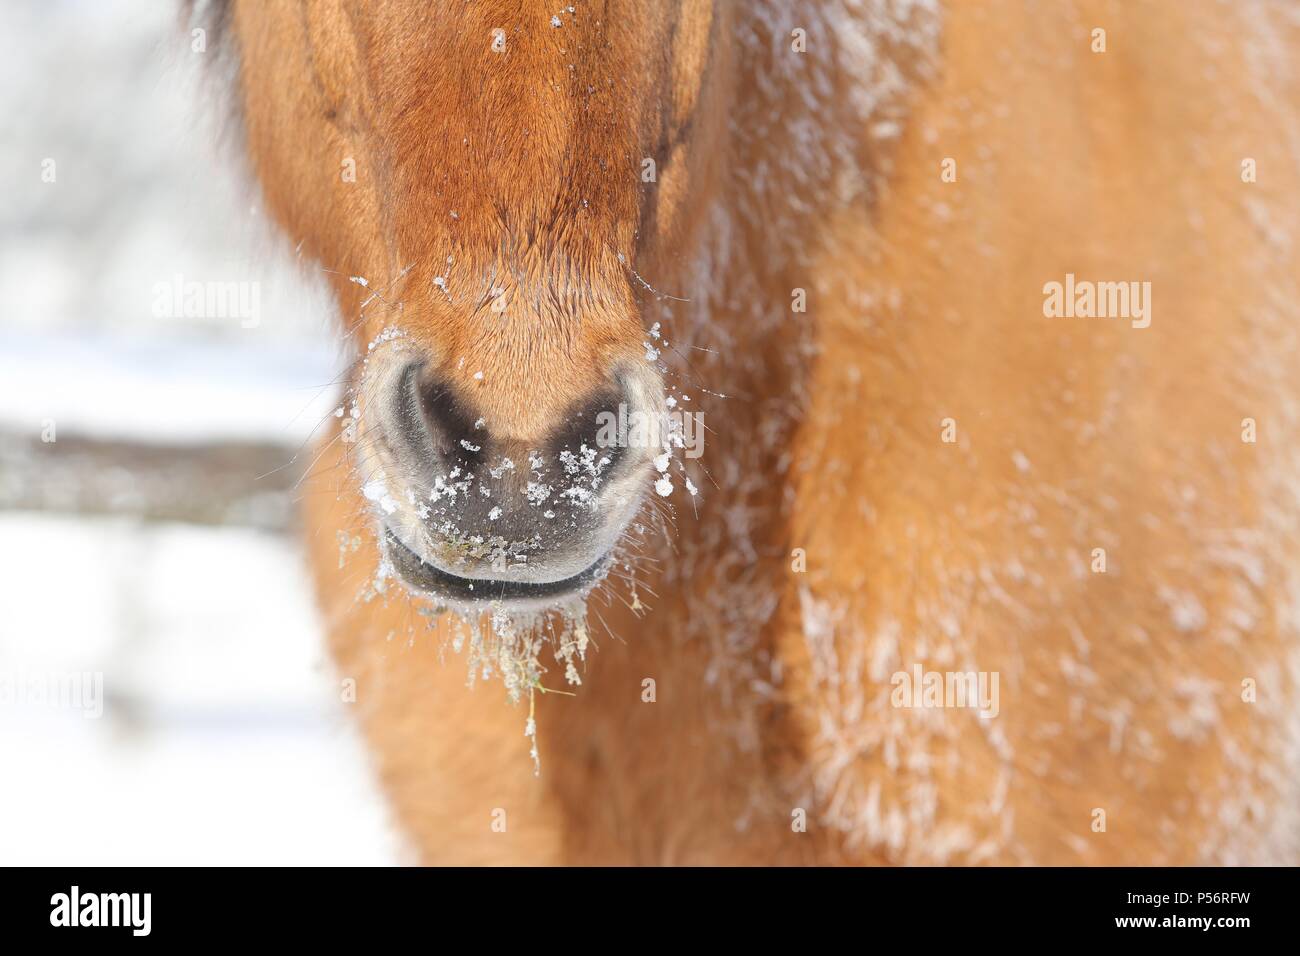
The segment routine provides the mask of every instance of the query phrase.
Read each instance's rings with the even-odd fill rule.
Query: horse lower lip
[[[390,560],[397,572],[406,583],[439,599],[464,604],[485,604],[493,602],[536,602],[568,597],[588,589],[596,584],[609,559],[605,554],[578,574],[560,580],[545,582],[531,582],[494,579],[471,579],[452,574],[426,561],[402,542],[388,527],[383,532]]]

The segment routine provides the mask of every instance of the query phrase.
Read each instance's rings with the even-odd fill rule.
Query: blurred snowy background
[[[161,0],[19,0],[6,3],[0,42],[0,496],[0,864],[392,863],[401,855],[329,667],[301,556],[292,498],[304,441],[338,401],[332,383],[341,365],[323,286],[266,230],[221,101],[228,91],[172,3]],[[194,281],[210,288],[230,282],[257,298],[257,322],[240,315],[159,315],[161,288]]]

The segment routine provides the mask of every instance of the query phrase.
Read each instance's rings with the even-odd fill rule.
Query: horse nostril
[[[472,420],[446,381],[429,377],[419,363],[413,363],[404,370],[398,397],[399,423],[404,441],[409,448],[432,460],[435,465],[471,467],[482,459],[486,433],[480,421]]]
[[[628,397],[620,382],[618,387],[603,389],[587,400],[576,404],[571,412],[553,433],[548,447],[557,460],[569,455],[598,464],[600,471],[607,473],[613,470],[625,456],[626,448],[619,440],[618,421],[627,421],[629,402]]]

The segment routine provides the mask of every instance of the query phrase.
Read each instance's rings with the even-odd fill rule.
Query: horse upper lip
[[[389,558],[401,578],[414,587],[444,600],[460,603],[519,602],[543,601],[572,595],[589,589],[600,581],[610,560],[610,553],[604,554],[583,570],[571,576],[553,581],[535,582],[490,578],[470,578],[454,574],[422,557],[403,542],[393,530],[385,526],[383,532]]]

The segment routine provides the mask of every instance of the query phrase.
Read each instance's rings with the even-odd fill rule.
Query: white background
[[[6,2],[0,56],[0,442],[35,433],[52,420],[58,433],[183,447],[249,439],[298,446],[337,402],[338,347],[320,277],[268,233],[240,161],[236,131],[222,102],[230,92],[209,51],[195,54],[178,7],[160,0]],[[296,537],[252,528],[166,524],[127,513],[102,515],[0,510],[0,688],[9,688],[0,703],[0,864],[386,864],[404,859],[330,669]],[[257,282],[262,320],[254,329],[228,318],[159,318],[152,311],[157,286],[180,274],[189,282]],[[101,719],[32,698],[23,683],[84,671],[103,672],[107,699]],[[45,159],[55,160],[56,182],[40,180]]]

